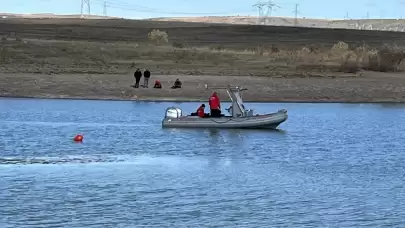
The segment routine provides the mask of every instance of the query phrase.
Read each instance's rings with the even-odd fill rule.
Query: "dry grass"
[[[405,50],[395,45],[391,45],[385,44],[381,48],[377,49],[370,49],[365,43],[361,46],[350,48],[349,45],[343,42],[340,42],[332,47],[331,54],[333,55],[341,57],[341,71],[351,73],[356,72],[362,69],[367,70],[382,72],[394,72],[403,70],[403,61],[405,58]]]
[[[265,46],[259,46],[241,51],[225,48],[220,45],[208,47],[191,47],[178,42],[173,42],[170,47],[168,43],[168,35],[159,30],[157,35],[149,34],[151,42],[138,43],[124,42],[107,43],[76,41],[61,41],[23,40],[17,35],[14,39],[3,38],[1,42],[0,54],[1,72],[46,73],[74,73],[119,74],[126,73],[136,67],[149,68],[156,74],[216,75],[232,75],[273,76],[283,77],[296,76],[306,77],[311,76],[327,76],[336,72],[351,73],[356,73],[361,70],[379,71],[384,72],[399,71],[403,69],[404,50],[397,46],[385,45],[378,49],[369,47],[365,44],[351,47],[343,42],[339,42],[329,49],[323,47],[309,46],[296,47],[289,49],[280,48],[275,45]]]
[[[152,31],[148,33],[148,39],[157,44],[166,43],[168,43],[168,35],[165,31],[161,31],[158,29],[153,29]]]

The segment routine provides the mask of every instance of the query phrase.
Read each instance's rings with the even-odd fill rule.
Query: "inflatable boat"
[[[249,110],[245,109],[240,91],[247,90],[237,87],[233,88],[229,86],[225,88],[232,102],[232,106],[226,110],[231,114],[229,116],[213,117],[208,116],[206,117],[201,117],[193,115],[187,115],[183,116],[182,110],[178,107],[170,107],[166,109],[165,116],[162,122],[162,128],[223,128],[246,129],[276,129],[281,123],[285,122],[288,118],[287,110],[283,109],[277,111],[277,112],[265,114],[258,114],[254,115],[253,110]],[[208,87],[206,84],[206,90]]]

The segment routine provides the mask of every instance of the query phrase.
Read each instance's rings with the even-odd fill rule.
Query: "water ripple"
[[[0,99],[0,227],[233,227],[405,227],[405,191],[403,183],[405,173],[404,134],[405,112],[400,108],[376,105],[318,104],[251,104],[258,112],[271,112],[285,107],[291,115],[280,131],[162,129],[160,125],[166,107],[181,104],[167,103]],[[181,103],[185,112],[193,112],[199,104],[193,103]],[[72,143],[72,137],[78,133],[85,133],[84,143]]]

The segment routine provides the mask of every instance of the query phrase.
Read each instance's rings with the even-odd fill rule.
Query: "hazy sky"
[[[148,0],[144,1],[130,0],[106,0],[108,6],[106,15],[130,18],[142,18],[157,17],[180,16],[230,15],[258,15],[258,11],[251,6],[259,1],[255,0],[205,0],[201,1],[193,0]],[[400,18],[405,17],[405,0],[338,0],[334,1],[326,0],[274,0],[274,3],[281,7],[274,10],[272,15],[277,16],[294,16],[295,3],[299,3],[299,17],[326,18],[331,19],[344,18],[348,12],[349,18],[362,18],[366,17],[368,12],[370,18]],[[11,0],[9,1],[3,0],[1,4],[1,12],[10,13],[44,13],[67,14],[76,14],[80,13],[81,0]],[[91,3],[91,13],[103,15],[103,4],[104,0],[89,0]]]

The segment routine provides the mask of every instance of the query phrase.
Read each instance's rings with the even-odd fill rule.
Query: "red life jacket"
[[[204,107],[200,106],[197,110],[197,115],[200,117],[204,117],[205,116]]]
[[[220,104],[219,97],[214,93],[209,99],[209,104],[211,109],[220,109]]]

